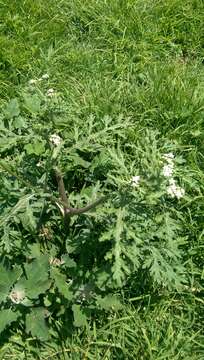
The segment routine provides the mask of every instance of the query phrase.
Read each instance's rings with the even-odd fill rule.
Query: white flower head
[[[34,85],[38,82],[37,81],[36,79],[32,79],[30,80],[29,81],[29,85]]]
[[[185,190],[183,188],[179,187],[177,189],[176,195],[177,199],[178,199],[182,198],[185,194]]]
[[[15,287],[17,288],[13,288],[9,295],[10,300],[14,303],[17,304],[21,303],[25,298],[25,291],[24,289],[19,287],[20,288]]]
[[[133,176],[131,180],[131,185],[134,187],[138,187],[139,185],[140,180],[140,176]]]
[[[45,80],[49,79],[49,75],[46,73],[47,74],[42,75],[41,79]]]
[[[163,155],[163,158],[168,162],[172,162],[175,157],[173,153],[171,152],[169,153],[167,153]]]
[[[38,167],[42,167],[43,166],[43,162],[41,161],[40,161],[35,165]]]
[[[173,173],[173,165],[174,164],[170,163],[166,165],[165,164],[162,171],[163,175],[163,176],[168,177],[172,177]]]
[[[177,186],[175,180],[173,179],[172,178],[170,182],[169,180],[169,186],[167,188],[167,193],[173,198],[181,199],[185,194],[185,190],[179,186]]]
[[[52,97],[56,95],[55,90],[52,88],[51,88],[47,90],[47,95],[48,97]]]
[[[48,74],[44,74],[45,75],[41,75],[43,76],[37,80],[40,81],[41,81],[49,79],[49,75]]]
[[[60,136],[56,134],[52,134],[50,137],[50,142],[55,146],[61,145],[60,144],[62,140]]]

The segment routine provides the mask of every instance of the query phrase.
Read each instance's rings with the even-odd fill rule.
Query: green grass
[[[40,347],[31,338],[24,342],[15,335],[10,339],[10,343],[4,346],[2,353],[3,359],[31,359],[35,358],[44,359],[91,359],[95,360],[100,359],[147,359],[162,360],[173,359],[177,360],[184,359],[202,360],[204,353],[202,327],[202,314],[201,309],[203,302],[197,297],[187,293],[182,297],[178,298],[173,294],[167,299],[158,298],[152,302],[150,294],[146,299],[141,302],[141,298],[136,298],[131,301],[123,311],[110,317],[104,321],[104,325],[93,322],[92,326],[82,331],[76,331],[66,339],[59,345],[58,341]]]
[[[10,334],[10,342],[4,344],[0,352],[0,359],[105,359],[131,359],[174,360],[187,359],[200,360],[204,358],[204,337],[202,333],[204,315],[202,294],[203,288],[203,242],[204,208],[203,201],[204,179],[204,39],[203,31],[204,17],[204,2],[200,0],[114,0],[110,1],[102,0],[35,0],[0,0],[0,105],[18,95],[25,87],[30,79],[38,78],[45,73],[49,74],[48,86],[57,90],[61,95],[66,106],[66,114],[62,120],[70,128],[75,123],[83,124],[91,113],[97,122],[105,115],[130,117],[135,123],[126,141],[133,144],[146,127],[152,128],[176,144],[185,157],[190,170],[199,178],[202,191],[199,198],[184,205],[186,233],[190,239],[186,256],[192,289],[198,287],[199,291],[187,291],[183,295],[172,294],[155,298],[144,291],[140,299],[130,300],[139,295],[136,288],[131,295],[125,290],[125,310],[105,316],[101,321],[93,320],[87,329],[70,331],[70,335],[65,339],[56,338],[52,343],[40,345],[31,339],[22,340],[19,334]]]

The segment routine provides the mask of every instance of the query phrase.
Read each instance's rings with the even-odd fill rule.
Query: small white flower
[[[168,162],[172,162],[174,158],[175,157],[173,153],[169,152],[171,153],[167,153],[163,155],[163,158]]]
[[[140,180],[140,176],[133,176],[131,180],[131,185],[134,187],[138,187]]]
[[[55,92],[53,88],[51,88],[47,90],[47,95],[48,97],[52,97],[55,96],[56,93]]]
[[[183,188],[179,187],[177,187],[175,195],[177,199],[178,199],[182,198],[185,194],[185,190]]]
[[[47,73],[41,76],[43,77],[41,79],[45,80],[49,79],[49,75]]]
[[[167,188],[167,192],[172,198],[176,198],[178,199],[182,198],[185,194],[185,190],[179,186],[177,186],[175,180],[173,179],[171,179],[170,183],[169,181],[169,186]]]
[[[174,178],[170,178],[169,180],[169,184],[174,187],[176,187],[176,182]]]
[[[172,177],[173,173],[173,164],[169,163],[170,164],[164,165],[162,172],[165,177]]]
[[[10,292],[9,296],[10,300],[14,303],[18,304],[22,302],[25,298],[25,290],[21,288],[17,289],[19,288],[15,288]]]
[[[52,134],[50,137],[50,141],[53,145],[58,146],[61,142],[62,140],[60,136],[56,134]]]
[[[49,76],[48,74],[43,74],[45,75],[41,75],[43,76],[37,80],[40,81],[46,80],[50,77]]]
[[[40,161],[35,165],[38,167],[42,167],[43,166],[43,162],[41,161]]]
[[[37,81],[36,79],[32,79],[29,81],[29,85],[34,85],[38,82]]]

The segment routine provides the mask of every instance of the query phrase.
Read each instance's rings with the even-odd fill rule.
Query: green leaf
[[[46,341],[49,339],[49,335],[48,328],[45,321],[45,309],[43,308],[33,308],[30,313],[26,315],[26,331],[27,333],[31,333],[32,336],[39,339],[39,340]]]
[[[14,312],[10,309],[4,309],[0,311],[0,333],[8,326],[13,322],[17,320],[20,315],[20,313],[18,311]]]
[[[91,163],[87,161],[86,161],[81,157],[77,154],[74,154],[69,156],[69,160],[72,162],[73,166],[80,166],[84,168],[88,168],[89,167]]]
[[[105,298],[99,297],[97,298],[97,302],[100,306],[102,309],[107,310],[111,310],[109,309],[115,310],[119,310],[123,308],[123,306],[120,301],[118,297],[113,295],[108,295],[104,297]]]
[[[72,307],[72,309],[74,317],[74,325],[77,327],[81,327],[86,326],[87,322],[87,318],[85,314],[82,311],[80,305],[74,304]]]
[[[29,245],[28,249],[29,247],[28,253],[27,255],[32,258],[38,258],[41,254],[41,250],[40,245],[39,243],[36,243]]]
[[[19,139],[19,137],[14,134],[11,135],[13,136],[6,136],[0,137],[0,152],[2,153],[7,150],[12,148],[12,147],[16,146],[17,143]]]
[[[109,273],[105,269],[105,271],[103,270],[101,271],[99,271],[97,275],[96,283],[99,289],[100,288],[101,290],[105,290],[107,282],[109,281],[110,277]]]
[[[73,294],[70,290],[68,285],[66,281],[67,279],[65,274],[60,273],[59,269],[55,268],[52,268],[51,272],[51,276],[54,280],[55,281],[55,285],[60,293],[61,294],[66,298],[66,299],[71,301],[73,298]]]
[[[124,277],[123,265],[122,252],[122,246],[121,242],[122,240],[123,226],[123,222],[124,210],[120,208],[121,209],[118,209],[117,219],[115,233],[115,246],[113,254],[114,254],[114,263],[112,267],[113,277],[119,287],[121,287],[123,283]]]
[[[49,264],[49,259],[48,255],[45,255],[43,254],[41,255],[30,263],[29,264],[25,264],[25,269],[27,278],[35,280],[36,279],[43,281],[47,279],[48,278]]]
[[[24,286],[26,292],[26,296],[29,298],[34,299],[38,298],[39,295],[46,292],[49,288],[51,284],[51,282],[48,277],[49,275],[49,265],[48,256],[46,255],[40,255],[39,257],[34,260],[30,263],[25,265],[26,279],[25,277],[21,279],[18,283],[19,287],[20,285]]]
[[[16,117],[13,121],[13,127],[16,129],[21,129],[27,127],[26,120],[26,119],[21,116]]]
[[[44,294],[49,289],[51,285],[51,281],[50,280],[46,280],[42,281],[38,280],[40,281],[35,281],[37,282],[33,285],[32,286],[33,282],[31,281],[30,280],[27,284],[26,282],[27,288],[26,294],[29,298],[33,299],[36,299],[40,294]],[[36,287],[36,288],[33,287],[37,286]]]
[[[20,110],[18,102],[19,101],[15,98],[11,100],[8,104],[5,110],[5,114],[6,118],[11,119],[14,117],[19,115],[20,114]]]
[[[66,255],[62,255],[62,257],[61,257],[64,262],[64,265],[68,268],[75,268],[76,266],[76,262],[72,259],[68,256],[70,255],[64,254]]]
[[[32,144],[26,144],[24,147],[24,148],[26,151],[28,155],[32,155],[33,154],[38,155],[42,155],[45,151],[45,146],[46,142],[43,140],[39,141],[41,140],[37,140]]]
[[[32,144],[26,144],[24,147],[24,148],[26,151],[28,155],[33,154],[34,153],[33,146]]]
[[[6,269],[3,265],[4,264],[0,264],[0,275],[1,273],[0,280],[0,301],[4,301],[6,300],[11,288],[17,280],[18,280],[22,273],[22,271],[21,267],[17,266],[15,267],[11,270]]]
[[[42,155],[45,151],[45,146],[46,142],[43,140],[41,141],[36,141],[34,145],[34,154],[38,155]]]
[[[19,217],[24,228],[26,230],[30,232],[33,232],[36,228],[36,220],[33,214],[32,208],[29,203],[28,201],[27,204],[26,209],[24,213],[20,214],[19,214],[18,218]]]
[[[40,101],[39,97],[35,94],[31,96],[25,95],[24,96],[24,105],[27,110],[32,114],[38,114],[40,111],[41,103],[41,99]]]
[[[10,209],[7,208],[6,210],[0,218],[0,226],[5,226],[6,223],[17,214],[23,210],[25,210],[28,202],[34,195],[25,195],[19,200],[15,206]]]

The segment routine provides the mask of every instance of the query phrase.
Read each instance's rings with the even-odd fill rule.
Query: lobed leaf
[[[32,308],[32,309],[30,313],[26,315],[26,319],[25,323],[26,327],[26,332],[31,334],[33,337],[38,339],[42,341],[47,341],[49,338],[49,333],[47,325],[45,319],[45,309],[40,307],[41,308]]]
[[[87,317],[83,312],[80,305],[74,304],[72,307],[72,309],[74,317],[74,325],[77,327],[81,327],[86,326],[87,322]]]
[[[20,316],[21,315],[20,312],[16,311],[15,312],[11,309],[4,309],[0,311],[0,333],[13,322],[17,321],[17,320]]]

